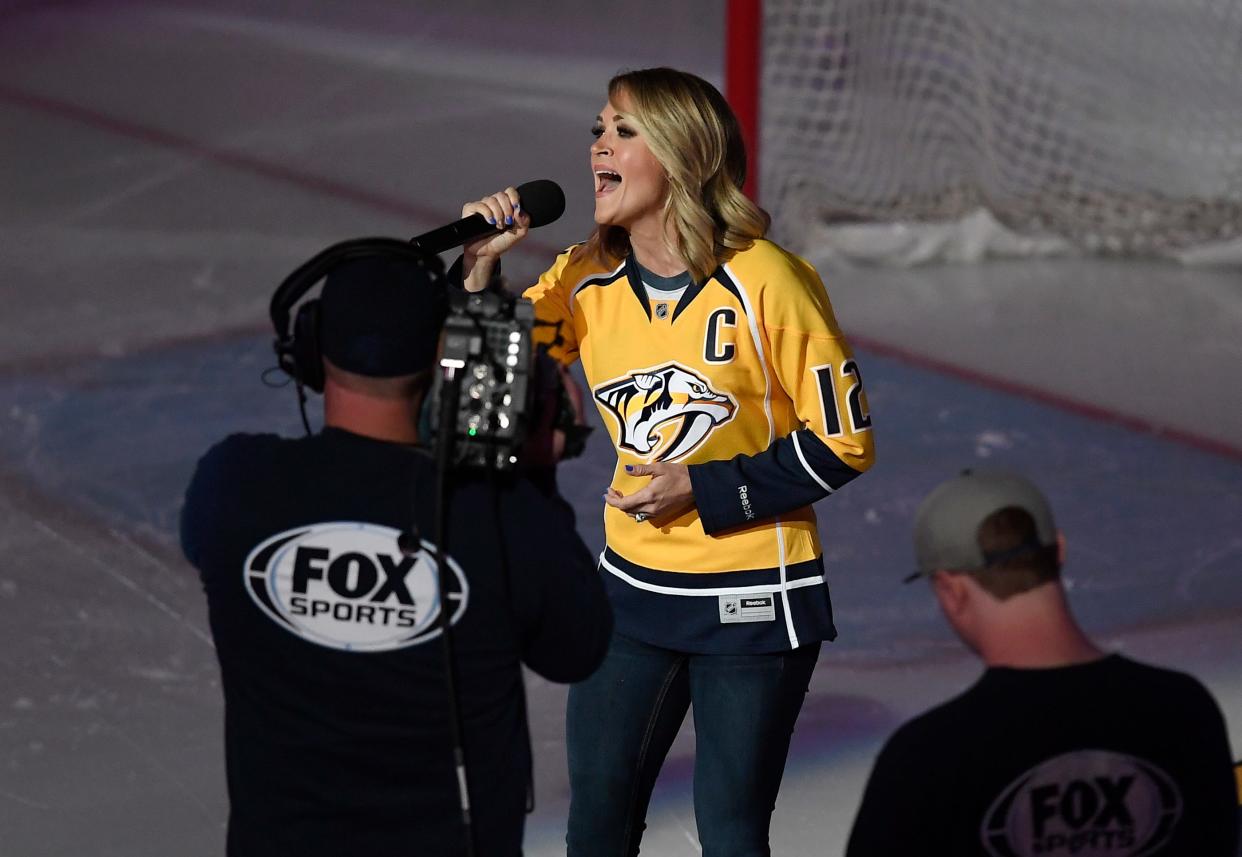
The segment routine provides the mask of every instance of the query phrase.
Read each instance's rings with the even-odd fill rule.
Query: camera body
[[[434,413],[442,413],[445,394],[456,397],[452,418],[453,463],[458,466],[510,471],[519,463],[520,451],[530,429],[535,367],[532,339],[534,308],[528,300],[517,298],[498,288],[475,292],[455,291],[450,298],[450,310],[444,324],[440,367],[433,394]]]
[[[270,313],[277,336],[274,344],[279,367],[298,384],[299,407],[307,434],[311,434],[302,387],[322,392],[324,381],[320,336],[320,300],[303,298],[337,265],[372,256],[401,256],[422,267],[449,304],[442,330],[442,355],[432,394],[428,399],[420,432],[428,440],[443,434],[451,443],[450,466],[505,471],[554,467],[557,461],[582,454],[590,428],[584,424],[579,395],[569,395],[573,383],[555,360],[533,346],[533,328],[537,324],[532,303],[506,292],[498,276],[483,292],[471,293],[449,287],[441,260],[405,242],[386,238],[360,238],[334,244],[302,264],[281,283],[271,299]],[[445,415],[441,407],[446,388],[454,401],[453,415]]]

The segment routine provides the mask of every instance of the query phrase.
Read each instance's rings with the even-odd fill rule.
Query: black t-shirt
[[[1229,745],[1221,713],[1205,688],[1195,678],[1112,655],[1087,664],[1051,669],[991,668],[966,693],[904,725],[890,738],[877,759],[849,843],[847,857],[947,856],[1040,857],[1157,857],[1231,857],[1235,855],[1238,819]]]
[[[423,451],[329,429],[295,441],[270,435],[233,435],[205,454],[189,487],[182,517],[182,548],[202,575],[223,679],[228,787],[230,802],[229,855],[366,855],[370,857],[459,854],[462,849],[434,561],[435,463]],[[474,819],[480,855],[519,854],[530,763],[522,704],[521,663],[553,681],[584,679],[604,657],[612,617],[593,560],[576,534],[570,507],[521,480],[496,485],[484,477],[455,476],[449,507],[448,553],[451,582],[446,600],[452,613]],[[415,558],[402,557],[395,538],[414,519],[425,550]]]

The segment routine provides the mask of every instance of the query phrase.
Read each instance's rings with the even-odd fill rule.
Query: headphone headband
[[[306,301],[291,322],[292,310],[307,293],[334,268],[344,263],[372,256],[403,257],[429,270],[434,279],[443,277],[443,264],[437,256],[428,253],[403,240],[379,237],[346,240],[330,246],[300,265],[282,281],[274,293],[269,306],[269,313],[276,335],[274,346],[280,368],[298,382],[318,392],[323,389],[323,373],[318,335],[318,299]]]

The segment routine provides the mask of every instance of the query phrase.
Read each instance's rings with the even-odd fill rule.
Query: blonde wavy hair
[[[668,177],[669,189],[664,215],[674,239],[670,248],[683,260],[696,283],[707,279],[724,260],[766,235],[771,216],[741,193],[747,170],[746,154],[739,123],[722,94],[708,82],[687,72],[662,67],[624,72],[611,79],[607,90],[612,101],[624,94],[631,103],[630,117]],[[606,264],[617,262],[631,251],[626,229],[601,224],[588,240],[575,249],[575,256],[591,255]]]

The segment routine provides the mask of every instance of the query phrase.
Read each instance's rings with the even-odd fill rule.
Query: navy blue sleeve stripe
[[[808,505],[828,495],[858,476],[859,472],[844,462],[808,428],[780,439],[762,452],[752,455],[739,455],[728,461],[713,461],[688,466],[693,492],[705,532],[709,534],[774,517]]]

